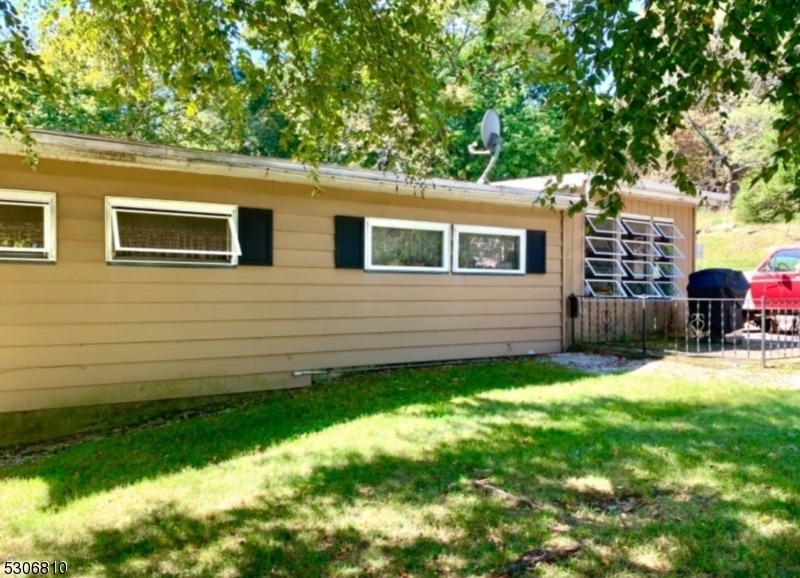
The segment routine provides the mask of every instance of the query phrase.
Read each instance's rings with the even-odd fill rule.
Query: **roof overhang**
[[[313,181],[313,167],[287,160],[223,153],[44,130],[33,130],[32,134],[36,141],[35,150],[40,158],[47,159],[208,175],[214,175],[310,185]],[[415,179],[402,174],[321,164],[316,171],[319,186],[372,192],[501,205],[528,207],[539,206],[542,199],[548,199],[544,190],[498,185],[487,185],[443,179]],[[552,198],[552,207],[558,210],[566,210],[579,199],[575,195],[555,194]],[[0,154],[20,155],[20,143],[12,141],[0,142]]]
[[[696,197],[686,195],[676,188],[668,184],[645,181],[639,181],[633,186],[621,185],[620,190],[621,195],[649,200],[690,205],[698,205],[708,193],[703,191]],[[585,193],[587,184],[592,175],[588,173],[569,173],[561,176],[560,182],[556,175],[541,176],[500,182],[499,185],[509,187],[533,188],[542,189],[553,183],[559,182],[560,189],[573,190],[581,194]]]

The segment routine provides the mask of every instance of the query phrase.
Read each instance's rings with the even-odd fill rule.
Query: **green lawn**
[[[535,571],[546,577],[722,576],[797,577],[800,571],[800,392],[717,383],[690,384],[674,378],[630,375],[589,377],[536,360],[360,376],[310,389],[267,396],[263,402],[217,415],[87,443],[29,465],[0,469],[0,559],[67,560],[70,576],[261,576],[314,577],[318,576],[453,577],[489,576],[527,550],[544,545],[584,543],[579,555]],[[475,487],[477,478],[535,502],[536,510]]]
[[[766,258],[770,247],[782,245],[800,245],[800,222],[753,225],[743,224],[737,221],[734,212],[726,213],[719,212],[715,213],[705,210],[698,210],[697,229],[701,231],[696,240],[704,247],[704,258],[698,261],[697,270],[718,267],[731,268],[744,271],[751,271]],[[724,230],[725,226],[735,225],[733,229]]]

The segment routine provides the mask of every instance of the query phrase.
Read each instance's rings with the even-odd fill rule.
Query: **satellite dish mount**
[[[477,150],[477,143],[470,144],[468,148],[470,154],[477,155],[492,155],[489,163],[482,175],[478,180],[478,184],[489,184],[488,176],[495,164],[499,156],[502,140],[500,135],[501,131],[500,119],[496,111],[489,109],[484,116],[481,125],[481,134],[484,150]]]

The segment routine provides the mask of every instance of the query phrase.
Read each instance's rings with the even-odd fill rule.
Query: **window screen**
[[[602,259],[590,258],[585,260],[588,269],[592,275],[604,277],[621,277],[625,275],[625,272],[619,262],[619,261],[612,259]]]
[[[407,229],[387,227],[373,227],[372,232],[372,264],[377,266],[396,267],[409,267],[440,268],[444,266],[444,234],[440,231]]]
[[[667,239],[683,239],[684,237],[679,229],[675,225],[671,223],[661,222],[656,222],[655,225],[658,230],[660,234],[659,236]]]
[[[111,234],[109,246],[110,262],[136,262],[156,264],[235,265],[241,252],[235,223],[236,207],[197,203],[186,203],[129,199],[109,199],[107,212]]]
[[[456,225],[456,262],[454,268],[454,272],[513,273],[525,273],[525,265],[526,231],[522,230],[480,227],[473,227]]]
[[[661,255],[666,258],[673,259],[682,259],[685,257],[682,253],[674,243],[655,243],[655,245]]]
[[[595,297],[616,298],[626,296],[619,281],[591,280],[587,280],[585,283],[589,294]]]
[[[604,234],[613,234],[622,232],[623,229],[618,220],[613,218],[608,218],[601,221],[598,216],[589,215],[585,218],[589,229],[595,233]]]
[[[55,195],[50,193],[30,193],[22,191],[0,191],[0,260],[31,261],[55,261],[55,219],[54,211]]]
[[[627,219],[623,219],[622,221],[628,233],[635,236],[648,237],[656,236],[656,230],[650,221]]]
[[[449,268],[449,234],[450,228],[449,224],[396,220],[367,218],[366,223],[366,232],[365,269],[375,271],[421,272],[447,272]]]
[[[659,290],[662,295],[666,298],[680,298],[684,296],[682,292],[674,282],[666,281],[659,281],[654,284]]]
[[[660,255],[651,242],[647,241],[627,241],[628,240],[622,242],[631,257],[654,257]]]
[[[650,278],[654,275],[655,269],[654,265],[647,261],[622,261],[623,265],[630,277],[638,279],[641,278]]]
[[[587,237],[586,242],[591,254],[603,256],[619,256],[625,254],[618,240],[611,238]]]
[[[660,297],[662,296],[653,283],[648,281],[625,281],[623,284],[627,292],[634,297],[641,297],[645,296],[650,297]]]

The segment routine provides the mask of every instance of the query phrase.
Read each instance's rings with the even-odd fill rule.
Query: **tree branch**
[[[693,120],[690,115],[686,114],[685,116],[698,134],[705,143],[709,149],[728,169],[732,171],[734,170],[728,160],[728,156],[720,150],[707,134],[698,123]]]

